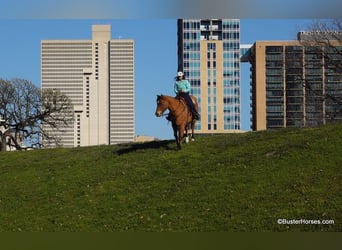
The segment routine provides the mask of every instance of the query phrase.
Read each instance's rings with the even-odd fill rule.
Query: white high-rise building
[[[123,39],[111,40],[111,25],[92,25],[92,40],[42,40],[41,45],[41,79],[42,89],[56,89],[67,95],[71,99],[74,110],[74,124],[57,133],[61,145],[65,147],[72,147],[133,142],[135,133],[134,106],[134,41]]]

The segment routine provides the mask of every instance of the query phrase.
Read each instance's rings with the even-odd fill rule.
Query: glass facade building
[[[342,96],[342,75],[338,65],[340,65],[342,52],[342,46],[340,42],[331,42],[330,46],[322,45],[321,46],[304,44],[299,41],[264,41],[262,42],[256,42],[253,46],[251,52],[252,100],[252,129],[255,130],[290,127],[309,127],[326,124],[331,122],[342,121],[342,108],[341,104]]]
[[[238,131],[240,130],[240,21],[236,19],[179,19],[177,24],[178,36],[178,70],[184,72],[186,78],[190,81],[191,87],[191,94],[197,97],[199,104],[199,111],[201,115],[201,120],[197,123],[195,128],[197,133],[220,133]]]

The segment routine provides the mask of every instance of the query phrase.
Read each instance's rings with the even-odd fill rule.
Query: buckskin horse
[[[191,139],[194,140],[194,129],[196,121],[191,112],[190,109],[183,98],[173,97],[165,95],[157,95],[157,107],[155,113],[156,117],[161,117],[167,108],[170,112],[167,119],[171,121],[175,139],[179,150],[182,148],[181,144],[185,134],[186,138],[188,135],[188,127],[190,127],[192,131]],[[197,112],[198,110],[198,103],[196,97],[190,96],[193,101]]]

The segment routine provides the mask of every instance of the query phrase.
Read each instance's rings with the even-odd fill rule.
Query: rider
[[[198,112],[196,110],[192,100],[189,94],[190,90],[190,85],[189,81],[185,79],[183,72],[178,72],[177,75],[176,80],[174,84],[174,90],[177,95],[184,98],[187,104],[190,109],[193,116],[196,120],[199,120],[200,116]]]

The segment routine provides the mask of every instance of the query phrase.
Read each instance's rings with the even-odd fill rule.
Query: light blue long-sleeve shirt
[[[188,80],[179,80],[181,81],[176,81],[174,85],[174,90],[176,94],[181,93],[179,92],[184,92],[189,93],[190,91],[190,84]]]

